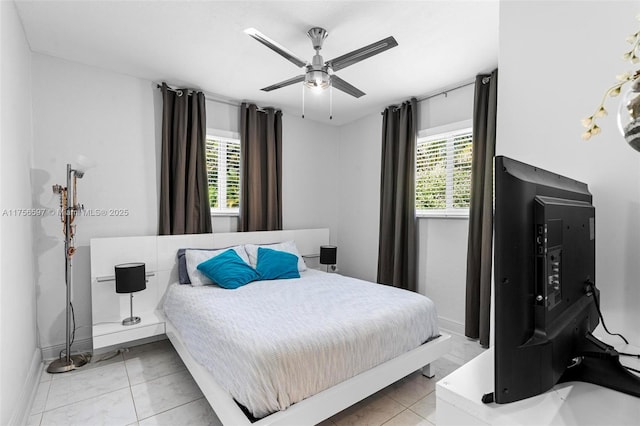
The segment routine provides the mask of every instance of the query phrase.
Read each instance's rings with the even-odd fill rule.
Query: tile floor
[[[54,375],[43,372],[29,419],[29,425],[140,425],[220,425],[219,421],[168,340],[134,347],[110,359],[100,361],[100,355],[89,364],[76,371]],[[430,380],[416,372],[323,422],[322,426],[363,425],[383,425],[388,426],[411,425],[429,426],[435,423],[435,382],[447,375],[483,351],[478,344],[453,334],[453,348],[451,353],[435,362],[435,378]]]

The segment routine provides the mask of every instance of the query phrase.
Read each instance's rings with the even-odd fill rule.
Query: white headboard
[[[119,294],[115,293],[114,265],[122,263],[145,262],[148,282],[146,290],[134,294],[134,314],[143,317],[143,323],[137,326],[130,326],[125,330],[132,331],[144,326],[145,314],[148,319],[160,307],[163,295],[170,284],[178,281],[177,251],[181,248],[221,248],[250,243],[259,244],[275,243],[294,240],[301,255],[318,255],[320,245],[329,244],[329,228],[318,229],[200,234],[165,236],[155,236],[96,238],[90,240],[91,260],[91,283],[92,315],[94,348],[107,346],[99,342],[98,336],[119,332],[117,325],[122,319],[129,316],[130,306],[129,294]]]

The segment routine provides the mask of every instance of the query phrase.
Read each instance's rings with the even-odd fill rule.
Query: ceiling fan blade
[[[254,28],[249,28],[244,30],[244,32],[256,40],[274,51],[299,67],[304,67],[307,63],[297,57],[290,51],[283,46],[271,39],[261,33]]]
[[[343,55],[328,61],[325,63],[335,71],[345,68],[358,62],[397,46],[398,44],[394,37],[392,36],[366,46]]]
[[[335,75],[331,75],[331,83],[333,87],[357,98],[358,98],[366,94],[349,83]]]
[[[301,75],[294,77],[275,84],[261,89],[263,91],[269,92],[270,91],[284,87],[294,84],[302,82],[305,80],[305,75]]]

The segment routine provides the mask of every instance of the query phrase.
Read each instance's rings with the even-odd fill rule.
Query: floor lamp
[[[60,195],[60,215],[64,226],[63,231],[65,238],[65,271],[66,293],[66,333],[65,356],[61,355],[48,366],[47,372],[52,373],[61,373],[73,370],[86,364],[88,359],[83,355],[71,355],[71,327],[72,323],[71,298],[71,259],[75,252],[74,242],[75,226],[73,222],[78,212],[82,210],[84,206],[77,204],[76,181],[84,176],[84,169],[72,169],[71,164],[67,164],[66,183],[66,188],[59,185],[53,185],[53,193]],[[79,162],[86,159],[80,157]]]

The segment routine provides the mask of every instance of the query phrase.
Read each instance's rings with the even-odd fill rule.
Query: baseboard
[[[153,336],[135,341],[128,342],[114,346],[101,348],[95,351],[93,349],[93,343],[91,338],[80,340],[76,340],[71,347],[72,354],[83,353],[89,353],[95,356],[125,347],[130,347],[167,339],[166,335]],[[42,360],[49,361],[59,358],[60,351],[64,350],[66,345],[64,344],[63,344],[42,348]]]
[[[59,357],[60,351],[64,351],[66,347],[66,343],[62,344],[46,347],[41,348],[42,359],[46,361],[60,358]],[[93,343],[91,338],[89,338],[80,340],[76,339],[73,344],[71,348],[71,354],[81,353],[92,352]]]
[[[35,348],[30,365],[28,374],[24,384],[17,404],[14,408],[9,423],[11,425],[24,425],[28,423],[28,418],[35,398],[42,373],[43,366],[42,359],[42,354],[40,348]]]
[[[464,324],[450,319],[439,316],[438,319],[440,328],[448,332],[462,336],[464,336],[465,331],[464,330]]]

